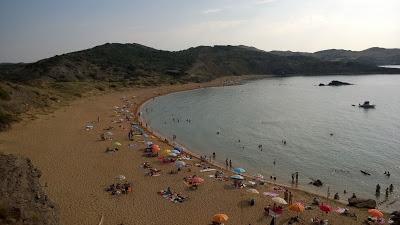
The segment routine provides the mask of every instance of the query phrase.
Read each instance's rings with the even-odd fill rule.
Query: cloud
[[[267,4],[277,1],[275,0],[259,0],[255,1],[255,3],[256,5]]]
[[[208,14],[221,12],[223,10],[221,9],[216,8],[214,9],[208,9],[201,12],[204,14]]]

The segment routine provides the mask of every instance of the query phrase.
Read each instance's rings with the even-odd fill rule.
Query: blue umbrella
[[[175,149],[171,151],[173,152],[171,153],[174,153],[178,155],[182,153],[181,152]]]
[[[233,171],[238,174],[241,174],[246,172],[246,170],[242,168],[235,168]]]
[[[236,174],[237,175],[233,175],[229,178],[239,180],[244,180],[244,177],[240,175]]]
[[[183,148],[178,146],[175,146],[174,149],[179,151],[182,152],[183,150]]]

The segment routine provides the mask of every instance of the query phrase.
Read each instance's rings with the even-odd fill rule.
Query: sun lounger
[[[208,169],[203,169],[199,171],[201,172],[207,172],[216,171],[216,169],[210,168],[206,168]]]

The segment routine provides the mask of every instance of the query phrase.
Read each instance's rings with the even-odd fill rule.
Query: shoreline
[[[136,109],[135,114],[137,117],[139,123],[144,130],[158,139],[158,141],[162,142],[166,144],[172,148],[177,145],[184,148],[186,153],[192,157],[200,160],[201,155],[195,153],[188,148],[184,145],[178,142],[164,136],[147,125],[143,127],[143,124],[147,124],[147,121],[144,119],[142,110],[145,105],[153,99],[157,97],[165,96],[171,94],[190,91],[196,90],[204,88],[221,87],[226,86],[219,84],[215,85],[207,86],[205,87],[191,88],[183,90],[169,92],[164,94],[151,97],[141,102]],[[299,187],[294,187],[293,185],[265,180],[265,184],[273,185],[288,189],[293,190],[307,194],[311,194],[323,199],[336,202],[345,206],[347,206],[347,200],[334,200],[333,198],[329,198],[325,195],[305,188]],[[221,163],[214,160],[207,160],[206,162],[210,165],[230,174],[234,174],[234,172],[226,167]],[[236,83],[228,86],[236,86],[255,79],[246,79],[246,78]],[[255,177],[251,175],[247,174],[242,174],[242,176],[248,179],[255,179]],[[265,79],[272,78],[275,76],[268,76],[258,79]],[[384,213],[389,213],[388,211]]]
[[[264,215],[263,207],[272,204],[271,198],[262,194],[264,192],[275,192],[283,196],[281,190],[275,190],[276,187],[286,187],[294,193],[294,202],[299,201],[309,204],[314,197],[320,197],[321,201],[329,204],[333,207],[346,207],[340,203],[311,192],[269,181],[262,185],[255,187],[260,191],[260,195],[252,196],[258,203],[254,206],[248,206],[249,194],[245,189],[233,189],[230,180],[221,181],[208,177],[213,173],[200,173],[201,168],[194,165],[199,162],[198,155],[187,148],[187,152],[193,156],[193,160],[187,163],[192,166],[176,174],[169,174],[168,170],[175,169],[175,164],[163,164],[156,158],[147,158],[143,156],[144,140],[142,136],[130,142],[126,136],[131,123],[140,120],[138,113],[148,101],[157,96],[200,88],[215,87],[224,85],[236,85],[254,79],[268,78],[265,76],[235,76],[222,78],[204,83],[194,83],[132,88],[100,95],[83,97],[46,115],[40,115],[36,120],[26,120],[22,123],[16,123],[11,130],[0,134],[0,151],[27,157],[42,171],[41,183],[49,197],[59,205],[61,223],[67,225],[81,224],[86,225],[97,224],[101,215],[104,215],[104,225],[127,224],[158,224],[200,224],[209,224],[210,218],[216,213],[227,213],[230,218],[227,224],[269,224],[271,218]],[[125,175],[128,181],[133,183],[133,190],[130,194],[118,197],[110,195],[103,190],[120,174]],[[188,202],[175,204],[165,200],[156,193],[168,187],[190,198]],[[125,104],[124,99],[129,100],[132,105],[129,109],[133,116],[132,120],[119,123],[113,123],[121,117],[113,108]],[[182,183],[184,178],[194,174],[200,175],[207,181],[195,192]],[[323,216],[333,224],[360,224],[360,220],[341,216],[336,213],[332,213]],[[151,127],[144,128],[150,140],[164,148],[169,148],[174,141],[167,145]],[[139,166],[148,161],[163,172],[157,177],[145,176],[145,170]],[[112,141],[99,141],[99,135],[112,126],[114,136]],[[104,150],[116,141],[122,143],[121,151],[107,155]],[[314,210],[306,211],[300,216],[307,221],[316,216],[321,216],[317,206]],[[294,214],[285,207],[285,212],[280,219],[279,225],[285,224]],[[368,215],[366,209],[348,208],[363,220]],[[231,171],[226,169],[224,165],[207,161],[208,166],[226,171],[229,176]],[[85,125],[101,117],[92,130],[85,130]],[[185,213],[175,213],[183,209]]]

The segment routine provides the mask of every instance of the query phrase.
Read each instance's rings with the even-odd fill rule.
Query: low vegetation
[[[310,55],[294,54],[279,54],[262,51],[255,48],[243,46],[201,46],[181,51],[163,51],[136,44],[105,44],[89,49],[56,56],[27,64],[0,64],[0,107],[1,113],[0,126],[3,130],[9,126],[10,122],[17,120],[22,113],[39,109],[50,109],[76,98],[82,97],[87,94],[100,93],[135,86],[152,86],[162,84],[169,84],[191,82],[204,82],[223,76],[236,76],[250,74],[271,74],[279,76],[302,75],[360,74],[383,73],[400,73],[398,69],[378,68],[373,64],[349,60],[345,61],[325,60]]]

